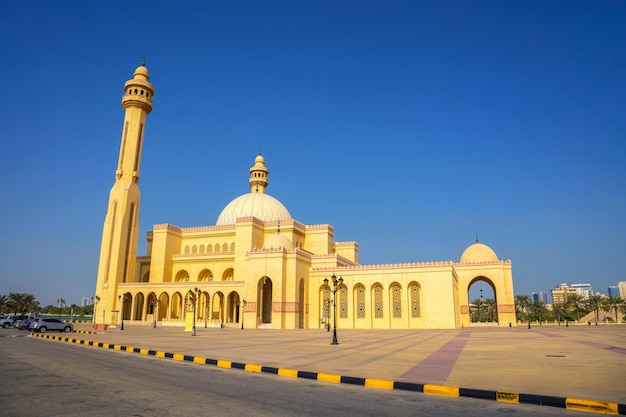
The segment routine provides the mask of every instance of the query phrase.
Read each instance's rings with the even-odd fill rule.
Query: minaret
[[[140,192],[138,184],[146,118],[153,106],[154,87],[149,81],[149,74],[144,62],[133,73],[133,78],[125,83],[125,92],[121,103],[125,113],[118,164],[115,173],[115,182],[110,192],[108,207],[103,229],[102,240],[96,288],[97,303],[95,307],[95,323],[114,324],[122,319],[122,304],[118,299],[125,291],[118,289],[118,284],[135,281],[135,269],[139,224],[138,215],[140,200]],[[111,311],[119,311],[116,318]],[[124,310],[129,311],[129,305],[125,305]]]
[[[253,193],[258,192],[265,193],[265,190],[269,183],[268,177],[269,169],[265,166],[264,159],[259,151],[259,155],[255,158],[254,165],[250,169],[250,174],[249,183],[251,187],[251,192]]]

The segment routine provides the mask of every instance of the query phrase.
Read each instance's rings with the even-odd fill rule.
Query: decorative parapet
[[[234,225],[212,225],[208,226],[201,226],[189,227],[181,228],[182,231],[187,233],[188,232],[202,232],[217,231],[230,230],[234,230]]]
[[[354,241],[346,241],[344,242],[335,242],[335,246],[338,247],[346,247],[357,246],[358,248],[358,242]]]
[[[311,230],[325,230],[327,229],[331,231],[332,232],[334,232],[334,227],[329,224],[318,224],[314,225],[309,225],[305,226],[306,229]]]
[[[335,268],[331,267],[315,267],[311,269],[314,271],[343,270],[361,270],[384,269],[393,269],[416,268],[447,267],[456,265],[453,261],[436,261],[434,262],[406,263],[388,264],[382,264],[360,265],[358,264],[346,266],[340,266]]]
[[[488,261],[470,262],[466,262],[462,263],[458,262],[454,262],[455,267],[456,266],[467,266],[488,265],[507,265],[511,264],[511,260],[500,260],[496,261]]]
[[[153,231],[160,230],[165,230],[172,231],[176,232],[180,234],[181,232],[181,228],[177,226],[167,223],[165,224],[155,224],[153,227]]]

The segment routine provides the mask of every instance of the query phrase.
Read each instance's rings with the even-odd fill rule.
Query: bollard
[[[107,324],[103,324],[103,330],[106,331],[108,326]]]
[[[97,330],[98,328],[98,324],[94,324],[94,330]]]

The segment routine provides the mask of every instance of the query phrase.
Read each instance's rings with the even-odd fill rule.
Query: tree
[[[525,312],[528,320],[528,325],[530,329],[530,307],[531,301],[528,295],[523,294],[519,294],[517,295],[516,296],[516,305],[520,307],[520,311]]]
[[[565,306],[563,303],[555,302],[557,303],[553,303],[552,308],[552,312],[556,319],[559,325],[560,325],[561,320],[567,313]]]
[[[587,299],[587,304],[590,309],[595,312],[595,322],[596,326],[598,324],[599,314],[600,309],[602,309],[604,305],[605,299],[606,298],[599,294],[595,294],[595,295],[590,296],[588,300]]]
[[[497,308],[495,299],[491,298],[485,299],[485,303],[487,307],[487,311],[486,313],[487,317],[487,321],[492,322],[496,322],[497,320]]]
[[[0,295],[0,313],[8,313],[10,310],[8,297],[4,295]]]
[[[579,314],[584,301],[582,296],[578,294],[570,294],[569,296],[568,294],[566,305],[567,309],[571,309],[576,315],[577,321],[581,320],[580,319],[580,315]]]
[[[27,313],[32,313],[39,309],[39,303],[36,299],[34,295],[25,293],[10,293],[8,297],[8,305],[11,311],[16,315],[23,315]]]
[[[540,300],[530,303],[530,307],[533,312],[537,317],[537,320],[539,321],[540,327],[542,324],[542,317],[546,315],[547,313],[547,309],[544,302]]]
[[[616,323],[620,323],[619,322],[618,310],[623,309],[626,307],[626,303],[623,299],[618,296],[611,296],[605,300],[605,308],[609,313],[612,309],[615,314],[615,319]]]
[[[478,322],[483,321],[482,318],[484,315],[484,311],[486,308],[485,301],[481,298],[477,298],[471,302],[470,307],[472,310],[474,314],[472,314],[473,319],[471,320],[474,322]],[[483,313],[481,316],[481,309]]]

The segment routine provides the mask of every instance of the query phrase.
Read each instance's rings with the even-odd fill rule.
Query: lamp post
[[[241,330],[244,330],[244,313],[247,302],[244,298],[241,302]]]
[[[197,287],[192,290],[190,290],[189,298],[189,302],[193,304],[193,318],[192,331],[191,336],[196,336],[196,302],[199,297],[201,290]]]
[[[331,345],[336,345],[338,344],[336,331],[337,327],[336,306],[336,292],[340,289],[343,282],[343,277],[337,278],[334,272],[331,278],[333,283],[333,289],[330,290],[328,277],[324,279],[325,289],[333,293],[333,312],[334,316],[333,331],[333,337]]]
[[[124,330],[124,311],[125,313],[124,307],[125,301],[127,297],[127,294],[123,294],[118,296],[118,300],[120,300],[122,304],[121,313],[122,318],[121,319],[121,326],[120,330]]]
[[[153,303],[155,307],[154,309],[153,316],[154,314],[153,328],[157,329],[156,328],[156,324],[158,316],[158,309],[160,302],[160,300],[155,300]]]
[[[207,328],[208,313],[209,307],[208,299],[207,298],[205,294],[204,307],[204,327]]]
[[[96,295],[96,296],[92,298],[92,302],[94,306],[92,314],[92,324],[95,324],[96,316],[96,311],[97,305],[99,302],[100,301],[100,297]]]

